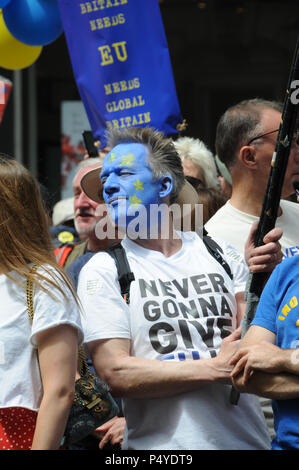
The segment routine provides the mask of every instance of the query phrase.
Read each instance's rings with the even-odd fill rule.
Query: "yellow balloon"
[[[2,13],[2,10],[0,10],[0,67],[11,70],[15,70],[27,68],[31,65],[37,60],[41,53],[43,48],[42,46],[30,46],[23,43],[19,41],[11,35],[5,24]]]

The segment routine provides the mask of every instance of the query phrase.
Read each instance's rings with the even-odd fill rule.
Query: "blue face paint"
[[[158,206],[161,202],[161,179],[154,181],[152,171],[147,160],[147,150],[144,145],[136,143],[129,143],[125,144],[120,144],[113,148],[105,158],[100,177],[103,187],[103,196],[111,217],[116,225],[123,227],[127,227],[130,222],[140,213],[146,209],[148,215],[150,206],[154,204]],[[149,225],[149,215],[145,224]]]

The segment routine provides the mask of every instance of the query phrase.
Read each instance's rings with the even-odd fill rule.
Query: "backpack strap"
[[[203,241],[207,249],[212,256],[219,262],[231,279],[233,279],[233,276],[230,267],[226,261],[225,261],[220,253],[220,251],[223,255],[223,251],[222,249],[208,234],[208,233],[204,227],[203,230]]]
[[[131,270],[128,261],[125,250],[122,245],[119,243],[111,246],[105,250],[115,261],[117,269],[118,275],[118,281],[120,285],[122,295],[127,304],[131,303],[130,302],[130,284],[135,278],[134,274]],[[206,247],[209,252],[221,265],[225,270],[231,279],[234,279],[230,268],[227,262],[223,258],[220,252],[223,253],[222,249],[208,234],[208,233],[204,227],[203,240]]]
[[[130,302],[130,284],[135,278],[134,274],[131,270],[127,258],[126,253],[122,245],[120,244],[111,245],[108,249],[104,250],[113,257],[115,261],[117,269],[118,275],[118,279],[120,286],[122,295],[127,304],[131,303]]]

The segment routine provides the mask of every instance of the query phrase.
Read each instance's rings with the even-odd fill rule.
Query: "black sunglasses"
[[[196,190],[200,188],[201,186],[202,188],[204,187],[204,183],[200,179],[190,176],[185,176],[185,178]]]

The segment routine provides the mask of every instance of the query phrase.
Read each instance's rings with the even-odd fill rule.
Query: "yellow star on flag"
[[[136,191],[140,190],[144,191],[143,185],[143,181],[142,183],[138,178],[135,183],[133,183],[136,188]]]
[[[134,193],[134,195],[129,197],[130,205],[137,205],[141,203],[142,202]]]
[[[135,159],[135,157],[133,153],[129,153],[127,154],[126,154],[121,157],[121,161],[120,166],[124,165],[125,166],[132,166]]]

